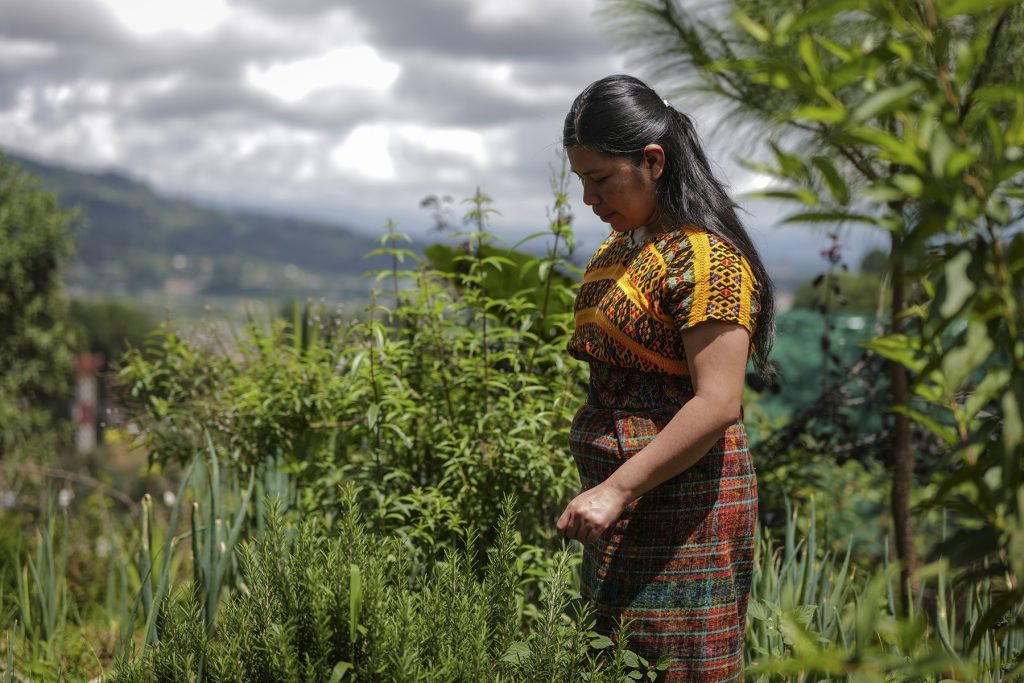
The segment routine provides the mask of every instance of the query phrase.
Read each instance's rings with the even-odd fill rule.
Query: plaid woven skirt
[[[757,500],[756,480],[743,423],[729,427],[711,450],[689,469],[653,489],[628,505],[619,520],[583,552],[581,595],[596,610],[597,630],[615,640],[619,620],[629,620],[628,648],[653,662],[666,655],[671,661],[663,681],[701,683],[742,680],[745,618],[752,573]],[[604,481],[620,464],[651,441],[671,419],[672,415],[601,408],[586,403],[574,416],[570,433],[570,447],[585,490]]]

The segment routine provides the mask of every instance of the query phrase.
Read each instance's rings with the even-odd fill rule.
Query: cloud
[[[246,66],[245,74],[247,83],[289,103],[299,102],[311,94],[329,89],[341,89],[350,88],[386,92],[394,82],[402,69],[397,63],[383,60],[375,49],[367,45],[350,45],[334,49],[324,54],[284,63],[273,63],[263,68],[251,63]]]
[[[158,0],[99,0],[125,28],[134,33],[145,36],[150,36],[169,31],[180,31],[191,34],[200,34],[207,33],[223,23],[229,17],[229,10],[225,0],[177,0],[173,3],[162,2]]]
[[[389,215],[409,222],[412,233],[428,222],[417,205],[426,193],[470,194],[479,183],[504,205],[500,228],[514,232],[541,219],[535,212],[546,202],[548,166],[554,158],[562,114],[582,86],[619,66],[588,17],[588,3],[429,1],[386,3],[355,0],[339,8],[336,2],[251,0],[176,3],[174,13],[149,0],[48,0],[45,12],[34,3],[0,0],[5,20],[0,31],[0,91],[0,144],[58,161],[97,166],[119,166],[171,192],[322,216],[349,216],[367,231],[377,228]]]
[[[0,0],[0,146],[71,164],[121,168],[170,193],[332,220],[372,233],[393,217],[403,231],[425,235],[431,223],[418,201],[431,192],[466,198],[479,186],[495,199],[494,229],[512,241],[546,225],[551,167],[556,162],[562,119],[576,93],[593,80],[626,69],[605,32],[590,16],[595,0],[349,0],[181,0],[175,3],[153,0]],[[717,130],[715,110],[701,109],[697,120],[712,157],[736,193],[755,187],[760,181],[728,157],[742,137],[754,145],[756,137]],[[745,202],[752,210],[746,219],[767,251],[784,255],[807,236],[763,230],[781,214],[777,205]],[[582,254],[600,242],[607,230],[579,200],[576,186],[571,187]]]

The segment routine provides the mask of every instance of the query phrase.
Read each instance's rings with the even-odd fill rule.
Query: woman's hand
[[[555,526],[562,537],[570,540],[575,539],[586,545],[592,542],[602,535],[606,529],[616,521],[629,501],[625,495],[606,483],[602,483],[577,495],[566,507]]]

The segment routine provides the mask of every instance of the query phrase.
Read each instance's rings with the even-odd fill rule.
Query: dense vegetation
[[[558,541],[551,524],[579,484],[566,449],[568,423],[584,396],[585,369],[563,353],[571,325],[573,237],[564,168],[556,175],[544,257],[524,257],[492,247],[491,200],[480,192],[470,199],[460,246],[422,261],[392,224],[376,250],[386,263],[371,305],[353,321],[324,306],[296,305],[288,319],[255,320],[227,337],[217,327],[190,336],[167,325],[123,357],[118,375],[136,444],[147,452],[163,494],[114,502],[112,488],[96,477],[87,500],[47,491],[44,480],[18,452],[5,455],[0,615],[6,636],[6,678],[76,679],[103,673],[112,680],[655,680],[659,666],[628,651],[628,624],[616,645],[593,631],[574,576],[579,551]],[[752,386],[747,400],[758,462],[762,517],[747,634],[748,676],[759,681],[1001,681],[1024,676],[1024,311],[1024,235],[1019,228],[1024,190],[1024,92],[1019,71],[1020,3],[831,1],[796,10],[788,3],[737,1],[732,19],[690,15],[670,1],[614,3],[637,26],[666,39],[659,56],[752,115],[795,130],[770,144],[771,197],[803,204],[794,221],[853,222],[887,231],[893,243],[880,268],[877,316],[839,316],[844,281],[834,266],[820,281],[817,308],[790,322],[820,331],[820,366],[795,380],[806,406],[793,412],[771,407],[771,386]],[[13,284],[6,301],[37,301],[38,318],[4,311],[13,331],[32,340],[66,324],[51,263],[67,256],[60,236],[65,215],[25,177],[8,168],[0,218],[15,214],[25,245],[51,245],[39,297],[18,299]],[[11,405],[39,410],[35,389],[2,396]],[[872,525],[891,530],[894,550],[864,530]],[[0,262],[17,273],[28,258]],[[33,206],[35,213],[13,214],[6,207]]]

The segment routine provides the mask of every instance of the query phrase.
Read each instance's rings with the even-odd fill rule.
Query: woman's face
[[[609,155],[578,146],[567,147],[567,153],[572,171],[581,179],[583,186],[583,201],[605,222],[613,229],[620,232],[633,230],[652,223],[657,217],[656,184],[664,169],[664,151],[660,145],[652,144],[644,148],[642,161],[638,166],[624,156]]]

